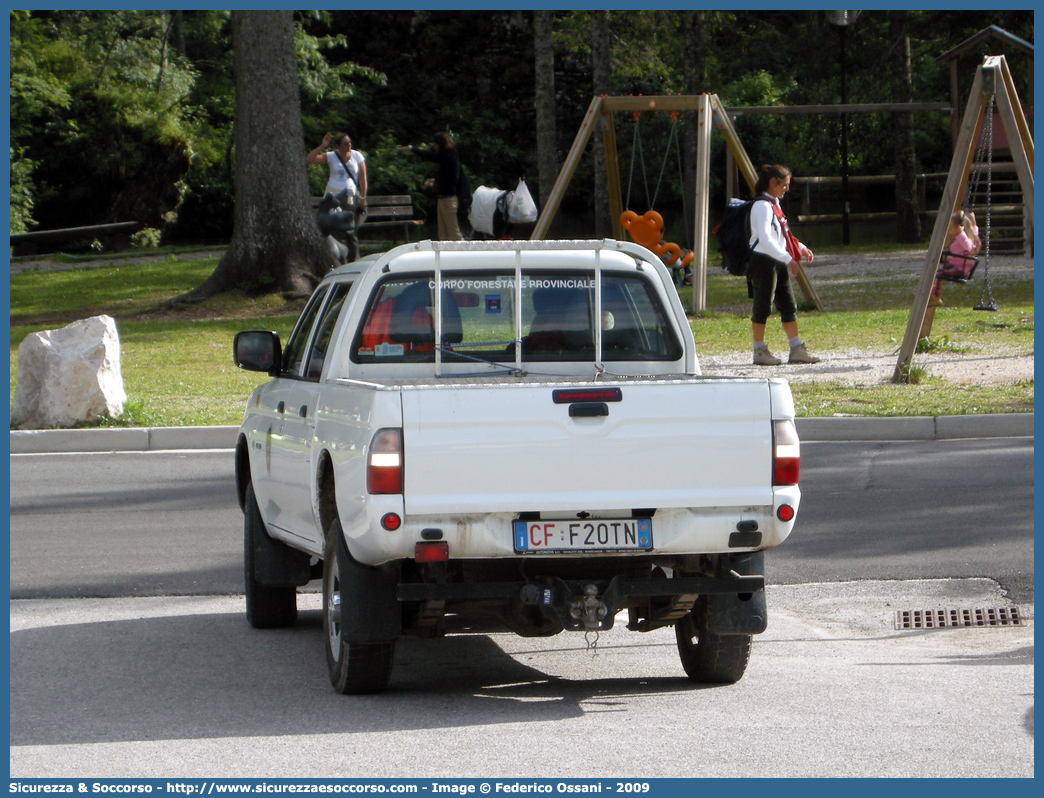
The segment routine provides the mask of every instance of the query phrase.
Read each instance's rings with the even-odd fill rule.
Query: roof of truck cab
[[[328,276],[333,275],[338,276],[348,274],[363,274],[385,253],[380,253],[366,256],[350,263],[339,266],[332,269]]]
[[[388,270],[398,261],[416,261],[416,257],[444,252],[451,267],[471,268],[472,264],[467,262],[477,255],[498,256],[500,260],[507,254],[518,252],[537,254],[536,260],[543,260],[538,253],[553,253],[563,258],[561,266],[565,268],[576,268],[578,258],[590,253],[603,252],[610,256],[609,263],[614,253],[656,264],[661,263],[655,254],[640,245],[608,239],[583,240],[552,239],[548,240],[442,241],[425,240],[401,245],[381,253],[371,254],[351,263],[335,268],[329,276],[361,275],[380,265],[383,270]],[[542,269],[547,264],[540,263]]]

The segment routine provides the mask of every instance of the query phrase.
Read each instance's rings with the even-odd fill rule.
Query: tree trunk
[[[921,241],[921,227],[917,204],[916,177],[916,154],[914,138],[912,112],[893,113],[896,205],[896,240],[903,243],[912,243]],[[892,102],[903,103],[912,101],[912,84],[910,46],[910,39],[907,31],[908,11],[889,11],[890,37],[892,41],[891,65],[893,88]]]
[[[244,286],[252,293],[281,292],[307,295],[335,261],[327,250],[310,208],[295,56],[293,19],[290,11],[232,11],[231,18],[235,82],[234,131],[235,159],[233,233],[231,243],[211,277],[183,299],[190,301]]]
[[[611,44],[609,22],[609,11],[591,11],[591,37],[593,92],[595,96],[611,93]],[[612,233],[607,181],[606,160],[602,138],[599,127],[593,135],[594,169],[594,198],[593,203],[596,238],[610,237]]]
[[[537,183],[539,201],[542,207],[550,195],[559,170],[557,147],[555,108],[554,52],[552,43],[553,11],[538,10],[534,12],[535,94],[537,163],[538,168]]]
[[[706,11],[682,11],[681,35],[683,51],[684,93],[688,95],[699,95],[705,93],[706,49],[704,24]],[[684,195],[686,213],[695,212],[695,182],[697,159],[697,145],[699,134],[698,113],[689,111],[683,115],[684,126],[683,131]],[[690,224],[687,217],[686,225]]]

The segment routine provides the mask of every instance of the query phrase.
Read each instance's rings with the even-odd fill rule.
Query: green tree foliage
[[[17,157],[13,147],[10,151],[10,230],[12,234],[27,232],[35,223],[33,216],[34,199],[33,195],[32,178],[33,162],[21,157]]]
[[[45,228],[129,220],[160,223],[164,214],[176,208],[180,197],[178,183],[188,169],[193,135],[192,110],[182,103],[194,80],[195,68],[169,45],[172,20],[167,12],[123,11],[74,11],[22,12],[11,12],[11,146],[36,164],[33,173],[37,220]]]
[[[232,79],[228,11],[17,11],[11,13],[11,136],[13,181],[17,159],[20,184],[35,201],[31,214],[43,228],[121,220],[120,214],[147,211],[139,219],[179,237],[229,236],[232,216]],[[419,186],[430,171],[424,162],[395,153],[395,144],[428,145],[434,132],[446,129],[455,139],[474,183],[509,188],[523,174],[536,190],[536,169],[532,14],[520,11],[298,11],[295,16],[303,127],[302,158],[328,132],[344,130],[367,156],[374,193],[412,193],[423,208],[434,208]],[[706,89],[719,95],[726,106],[837,104],[840,100],[840,35],[818,10],[705,11]],[[665,94],[684,91],[681,11],[610,11],[612,93]],[[941,9],[909,12],[914,102],[950,101],[948,66],[937,58],[992,24],[1032,43],[1033,11]],[[800,175],[839,175],[840,116],[824,114],[740,117],[736,125],[752,160],[784,162]],[[557,154],[563,160],[592,98],[589,11],[557,11],[553,17]],[[892,98],[888,15],[886,11],[864,11],[846,32],[847,94],[850,103],[885,103]],[[849,114],[849,174],[892,174],[894,132],[887,113]],[[946,113],[917,112],[912,120],[918,172],[945,172],[953,155],[950,122]],[[961,56],[960,69],[961,106],[984,54],[1006,54],[1024,105],[1030,109],[1028,59],[990,38]],[[561,212],[579,220],[576,233],[586,229],[593,181],[590,157],[580,162]],[[651,183],[656,184],[672,122],[646,113],[641,120]],[[626,178],[633,120],[623,113],[616,121],[621,167]],[[681,193],[676,165],[668,162],[660,202],[676,202]],[[309,172],[313,192],[321,190],[325,177],[317,167]],[[715,203],[721,199],[721,169],[713,169]],[[714,164],[722,163],[722,142],[714,137]]]
[[[359,86],[354,102],[326,108],[326,128],[346,129],[370,158],[372,146],[379,136],[388,135],[400,144],[429,146],[435,132],[448,131],[457,142],[465,165],[479,181],[500,186],[513,175],[516,179],[533,161],[530,133],[535,123],[532,87],[532,29],[529,15],[521,12],[388,12],[354,11],[330,13],[331,24],[344,31],[351,58],[387,76],[387,84]],[[306,119],[306,131],[318,139],[324,128],[312,129]]]
[[[13,181],[18,157],[18,178],[36,201],[35,218],[44,229],[133,220],[169,230],[183,238],[227,237],[231,233],[233,157],[232,134],[234,89],[228,11],[15,11],[11,13],[11,132]],[[323,52],[345,48],[343,35],[313,37],[305,31],[305,24],[319,24],[325,13],[302,13],[295,37],[302,94],[314,100],[338,103],[351,98],[351,81],[365,78],[380,83],[381,77],[369,67],[326,61]]]

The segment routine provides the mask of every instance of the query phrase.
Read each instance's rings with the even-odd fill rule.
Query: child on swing
[[[941,304],[941,281],[947,278],[965,280],[971,277],[971,273],[974,268],[974,257],[980,253],[982,243],[978,235],[979,230],[973,212],[958,211],[951,216],[947,230],[943,254],[933,286],[929,306],[937,306]]]

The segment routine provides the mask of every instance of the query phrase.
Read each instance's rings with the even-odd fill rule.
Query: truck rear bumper
[[[761,574],[736,577],[724,577],[704,576],[665,580],[615,577],[611,582],[621,596],[650,598],[674,596],[684,594],[722,594],[751,593],[761,591],[765,588],[765,579]],[[445,584],[423,583],[399,584],[397,593],[399,601],[454,601],[507,599],[519,597],[527,587],[544,587],[548,579],[526,582],[453,583]],[[555,578],[554,582],[570,583]]]
[[[556,577],[545,577],[525,582],[448,583],[408,583],[397,586],[397,598],[404,602],[466,602],[483,601],[516,602],[550,612],[558,616],[564,629],[576,631],[600,631],[612,628],[616,614],[624,608],[659,600],[667,603],[652,622],[633,622],[628,626],[638,631],[647,631],[672,623],[689,611],[699,596],[708,596],[713,607],[711,631],[720,634],[758,634],[766,629],[763,575],[730,575],[724,576],[693,576],[669,579],[614,576],[603,588],[586,580],[566,580]]]
[[[513,547],[514,523],[520,520],[520,513],[494,513],[483,515],[431,515],[413,516],[404,512],[397,496],[369,498],[364,512],[352,517],[341,514],[349,550],[360,562],[373,565],[392,560],[413,558],[418,541],[439,540],[447,543],[450,559],[458,560],[510,559],[517,562],[525,558],[557,556],[553,554],[522,554]],[[658,509],[650,512],[653,547],[646,552],[623,552],[623,556],[651,555],[732,554],[744,550],[764,550],[780,545],[789,535],[795,523],[793,514],[788,522],[780,520],[777,514],[781,506],[788,505],[796,516],[801,494],[796,486],[776,487],[766,503],[754,505]],[[597,508],[590,520],[639,518],[635,511],[628,509]],[[577,520],[577,513],[542,513],[532,517],[533,522]],[[381,520],[388,511],[402,516],[402,525],[393,533],[381,527]],[[564,551],[561,556],[593,557],[601,552]],[[606,551],[608,555],[616,556],[622,553]],[[755,532],[743,533],[748,528]]]

